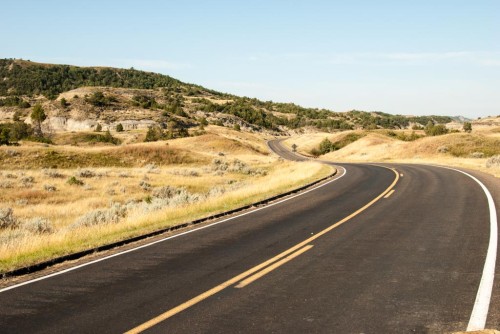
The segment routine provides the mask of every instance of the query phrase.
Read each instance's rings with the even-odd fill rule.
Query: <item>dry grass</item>
[[[410,142],[402,141],[388,136],[386,131],[369,131],[366,136],[340,150],[324,155],[320,159],[343,162],[391,162],[439,164],[478,170],[500,177],[500,167],[498,164],[487,167],[488,158],[500,154],[500,133],[496,132],[494,127],[489,129],[483,128],[474,131],[470,134],[464,133],[454,133],[441,136],[421,138]],[[342,133],[336,134],[320,134],[306,135],[289,139],[284,142],[288,147],[294,143],[298,145],[298,152],[309,154],[310,150],[318,146],[323,138],[328,138],[332,141],[336,141],[343,137]],[[406,131],[407,136],[412,131]]]
[[[0,208],[6,222],[0,232],[0,272],[6,271],[91,247],[108,243],[234,208],[292,189],[328,174],[332,169],[319,164],[282,162],[269,153],[262,136],[209,125],[206,135],[166,141],[113,146],[78,147],[74,146],[51,146],[32,144],[15,147],[0,147]]]
[[[18,228],[0,230],[0,273],[61,255],[134,236],[163,227],[169,226],[248,204],[297,187],[330,173],[331,168],[315,163],[296,163],[273,161],[265,164],[242,167],[246,164],[227,159],[229,167],[225,172],[218,171],[215,165],[195,167],[149,167],[132,169],[118,168],[102,168],[89,171],[75,170],[60,171],[63,177],[51,177],[54,173],[35,171],[4,171],[0,177],[2,181],[7,174],[34,177],[32,189],[13,188],[1,193],[0,208],[13,208],[14,215],[21,223]],[[115,207],[124,212],[114,216],[114,223],[110,222],[87,227],[74,225],[91,211],[98,212],[101,218]],[[164,202],[155,197],[159,188],[165,186],[175,189],[184,189],[181,195],[170,202]],[[74,175],[84,182],[84,186],[68,185],[67,178]],[[58,190],[49,192],[43,189],[49,183]],[[150,184],[150,189],[145,191],[140,182]],[[90,178],[81,176],[94,174]],[[43,230],[48,233],[35,232]]]

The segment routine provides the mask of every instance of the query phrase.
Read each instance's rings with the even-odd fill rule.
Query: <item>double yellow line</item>
[[[310,243],[334,229],[338,227],[367,209],[390,192],[399,180],[399,174],[396,170],[391,168],[396,176],[391,185],[378,196],[364,206],[353,213],[309,238],[292,247],[272,258],[232,278],[197,296],[171,309],[132,329],[125,333],[130,334],[140,333],[177,314],[231,286],[239,282],[234,288],[242,288],[253,282],[263,276],[307,251],[313,247]]]

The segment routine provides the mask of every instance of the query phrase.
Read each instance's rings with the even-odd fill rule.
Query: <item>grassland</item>
[[[0,147],[0,273],[62,255],[135,236],[251,203],[300,186],[331,173],[331,168],[315,163],[295,163],[282,161],[269,153],[262,136],[209,126],[205,135],[167,141],[117,146],[78,147],[72,146],[47,146],[36,144],[17,147]]]
[[[323,133],[307,134],[287,139],[284,144],[289,147],[293,144],[298,145],[297,152],[311,156],[311,152],[319,147],[320,142],[326,138],[334,143],[341,142],[350,133],[355,133],[359,135],[359,139],[347,145],[341,149],[321,156],[319,159],[342,162],[390,162],[413,163],[428,163],[475,169],[500,177],[500,166],[498,162],[500,153],[500,128],[488,126],[475,128],[471,133],[460,132],[428,137],[422,131],[400,130],[389,131],[385,130],[377,130],[367,131],[363,130],[342,132],[334,134]],[[413,133],[414,140],[406,141],[400,138],[411,138]]]

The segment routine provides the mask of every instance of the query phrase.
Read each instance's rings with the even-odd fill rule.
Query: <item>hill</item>
[[[11,121],[16,113],[23,120],[27,119],[30,112],[30,107],[38,103],[42,104],[49,117],[48,123],[56,131],[71,131],[94,130],[98,123],[105,128],[114,128],[118,122],[125,122],[125,129],[148,128],[154,125],[166,129],[169,121],[175,121],[178,127],[188,129],[199,126],[206,121],[212,124],[238,128],[248,131],[262,131],[275,134],[285,134],[315,131],[332,131],[358,129],[374,129],[378,128],[395,129],[424,126],[430,121],[441,124],[451,122],[452,118],[445,116],[415,116],[393,115],[381,112],[368,112],[354,110],[342,113],[324,109],[306,108],[290,103],[279,103],[217,92],[197,85],[185,83],[166,75],[129,69],[121,69],[105,67],[83,67],[64,65],[43,64],[17,59],[0,59],[0,122]]]
[[[452,132],[436,136],[425,135],[424,131],[392,130],[362,130],[350,131],[334,134],[322,133],[306,134],[289,138],[283,143],[290,148],[295,144],[299,153],[309,156],[318,156],[322,160],[328,160],[338,162],[378,162],[429,163],[475,169],[500,177],[500,126],[481,126],[474,123],[472,133]],[[500,124],[500,117],[487,119],[489,123]]]

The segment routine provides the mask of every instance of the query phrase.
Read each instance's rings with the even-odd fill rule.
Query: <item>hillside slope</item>
[[[340,113],[324,109],[304,108],[292,103],[279,103],[225,94],[196,85],[185,83],[166,75],[129,69],[120,69],[105,67],[82,67],[63,65],[42,64],[16,59],[0,59],[0,122],[12,121],[16,112],[23,119],[27,118],[33,105],[41,102],[51,119],[53,131],[72,131],[93,130],[98,123],[111,128],[118,122],[126,122],[129,129],[140,127],[146,128],[156,125],[164,127],[172,119],[187,128],[198,126],[206,119],[212,124],[241,128],[248,131],[264,131],[276,134],[280,133],[345,130],[362,128],[367,129],[381,128],[396,129],[426,124],[430,121],[437,123],[448,123],[453,119],[443,116],[414,116],[392,115],[381,112],[368,112],[353,110],[348,112]]]

